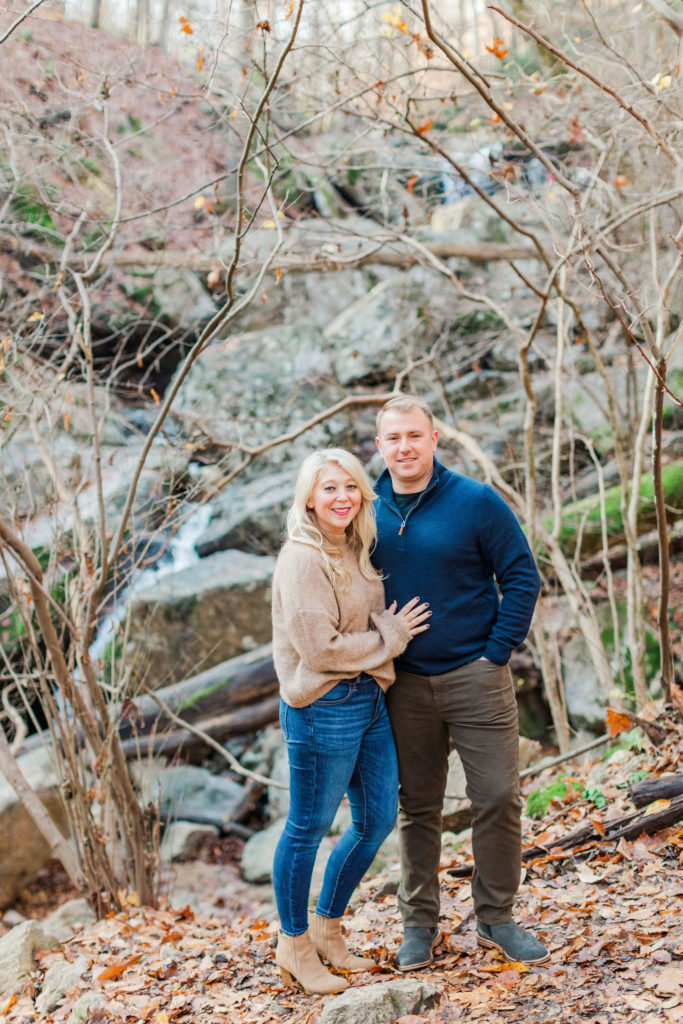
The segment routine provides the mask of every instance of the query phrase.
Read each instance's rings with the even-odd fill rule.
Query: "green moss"
[[[56,229],[49,210],[36,189],[29,185],[22,185],[17,190],[11,201],[13,211],[27,224],[31,226],[30,233],[41,234],[49,232],[56,235]]]
[[[568,787],[572,787],[575,792],[580,793],[582,789],[582,785],[574,780],[564,776],[562,778],[532,791],[527,798],[526,807],[526,816],[541,818],[547,813],[550,803],[554,800],[564,801],[568,794]]]
[[[566,553],[572,556],[576,545],[578,527],[582,529],[581,553],[584,557],[600,549],[602,542],[600,504],[597,493],[565,507],[562,516],[562,524],[559,541]],[[683,516],[683,462],[676,462],[665,467],[661,475],[669,522]],[[605,508],[609,544],[623,540],[624,532],[620,506],[621,498],[621,486],[614,486],[605,491]],[[651,474],[645,474],[641,478],[638,512],[638,531],[652,529],[656,523],[653,479]],[[548,518],[545,525],[550,529],[553,522]]]

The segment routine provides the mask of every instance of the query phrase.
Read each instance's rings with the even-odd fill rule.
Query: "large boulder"
[[[159,807],[163,820],[187,823],[191,821],[219,828],[233,817],[245,800],[245,788],[233,780],[213,773],[201,767],[189,765],[165,766],[161,760],[152,760],[134,772],[145,804],[150,801]]]
[[[154,688],[167,685],[268,642],[271,638],[270,587],[275,558],[230,550],[216,553],[179,572],[169,574],[137,594],[131,609],[131,647],[136,671],[144,675]]]
[[[292,505],[297,469],[292,469],[254,479],[242,484],[239,479],[211,502],[212,512],[209,524],[196,541],[195,548],[201,558],[218,551],[233,548],[256,554],[277,554],[283,540],[285,511]]]
[[[0,772],[0,909],[10,906],[27,884],[31,882],[52,856],[50,848],[4,775]],[[46,749],[41,747],[26,753],[19,758],[19,766],[29,784],[36,792],[53,819],[64,833],[67,829],[67,816],[58,786],[58,781],[52,757]]]

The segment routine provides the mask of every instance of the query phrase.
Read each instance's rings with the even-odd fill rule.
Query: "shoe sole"
[[[489,939],[477,935],[477,941],[479,946],[485,948],[490,948],[498,950],[508,962],[513,963],[521,962],[531,966],[545,963],[550,960],[550,953],[540,958],[532,960],[520,960],[509,955],[502,946]]]
[[[433,952],[442,941],[443,936],[440,932],[433,942],[430,948],[430,955],[429,959],[422,962],[402,966],[397,963],[398,970],[403,972],[420,969],[430,965],[433,961]]]

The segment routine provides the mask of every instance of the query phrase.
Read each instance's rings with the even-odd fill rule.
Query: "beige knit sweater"
[[[372,675],[385,692],[395,679],[393,658],[402,653],[411,638],[410,633],[385,607],[384,585],[380,580],[371,581],[362,576],[355,553],[346,545],[343,550],[343,564],[350,576],[350,583],[346,584],[331,576],[319,551],[308,545],[288,539],[279,554],[273,578],[272,614],[273,618],[273,655],[282,699],[292,707],[303,707],[312,703],[331,689],[342,679],[352,677],[363,671]]]

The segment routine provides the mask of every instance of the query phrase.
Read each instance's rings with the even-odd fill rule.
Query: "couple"
[[[521,870],[521,807],[518,782],[518,730],[516,700],[507,663],[512,649],[525,640],[538,594],[540,579],[524,534],[506,503],[489,487],[448,471],[434,459],[438,437],[429,407],[419,397],[394,396],[377,416],[377,445],[386,465],[374,493],[357,458],[337,448],[311,454],[302,465],[287,522],[288,538],[277,561],[273,584],[273,648],[282,701],[280,715],[290,766],[290,812],[275,854],[273,876],[280,923],[276,960],[286,984],[295,978],[308,993],[333,993],[349,987],[347,981],[322,965],[346,972],[370,970],[374,961],[348,952],[340,926],[348,901],[395,822],[398,798],[402,879],[398,895],[405,933],[396,958],[401,971],[427,966],[439,941],[439,863],[441,848],[441,813],[451,744],[461,756],[473,811],[473,896],[479,945],[499,949],[508,960],[541,963],[549,958],[544,945],[510,919]],[[315,854],[346,792],[353,820],[331,852],[315,912],[307,910]]]

